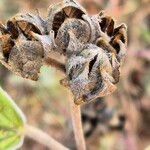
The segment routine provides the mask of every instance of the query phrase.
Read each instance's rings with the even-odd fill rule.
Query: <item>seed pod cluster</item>
[[[65,0],[62,2],[50,6],[47,19],[42,19],[39,15],[21,14],[14,17],[7,22],[7,28],[2,25],[0,27],[2,34],[0,39],[1,43],[0,52],[1,56],[0,61],[9,69],[25,78],[36,80],[39,78],[38,74],[43,63],[50,55],[52,51],[56,52],[65,56],[66,60],[65,66],[66,68],[66,78],[61,81],[62,84],[70,88],[74,96],[74,100],[76,104],[79,104],[93,100],[110,94],[116,90],[116,84],[119,80],[121,62],[122,64],[126,51],[127,40],[126,33],[126,26],[123,24],[117,27],[116,27],[115,22],[111,17],[107,16],[102,12],[90,17],[84,8],[74,0]]]

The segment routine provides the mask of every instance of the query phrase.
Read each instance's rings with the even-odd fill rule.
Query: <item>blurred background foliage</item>
[[[87,9],[90,14],[98,13],[101,10],[106,10],[106,13],[114,17],[118,24],[122,22],[126,23],[128,27],[128,37],[129,39],[128,44],[127,57],[124,65],[122,71],[121,79],[118,85],[118,89],[114,94],[84,106],[82,109],[82,115],[84,128],[88,150],[144,150],[150,143],[150,129],[149,131],[150,123],[150,0],[78,0]],[[9,93],[26,115],[29,123],[44,130],[58,140],[72,149],[75,149],[71,123],[68,102],[69,98],[67,89],[66,89],[59,84],[59,80],[63,78],[61,74],[56,69],[45,67],[42,68],[40,78],[38,82],[34,82],[23,79],[11,73],[0,64],[0,85]],[[47,9],[50,4],[58,2],[58,0],[0,0],[0,19],[3,23],[14,15],[19,12],[27,12],[36,13],[36,9],[38,9],[42,17],[47,17]],[[21,150],[46,150],[45,147],[27,138]]]

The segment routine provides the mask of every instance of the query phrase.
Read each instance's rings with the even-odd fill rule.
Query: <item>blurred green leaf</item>
[[[150,30],[144,28],[142,29],[141,30],[141,36],[144,41],[149,44],[150,42]]]
[[[19,108],[17,106],[4,90],[0,87],[0,150],[13,150],[19,148],[22,144],[24,136],[24,130],[25,118],[23,114]]]

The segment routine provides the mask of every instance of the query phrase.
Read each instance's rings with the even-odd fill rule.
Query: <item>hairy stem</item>
[[[80,106],[76,105],[72,99],[72,95],[69,100],[70,106],[71,115],[73,128],[75,137],[75,139],[77,147],[78,150],[86,150],[85,138],[84,137],[82,125],[81,114],[81,110]]]
[[[69,93],[70,96],[69,101],[70,107],[71,117],[73,126],[74,136],[75,134],[75,139],[77,147],[78,150],[86,150],[86,147],[85,140],[82,127],[81,112],[80,106],[75,104],[73,98],[72,98],[73,96]],[[59,70],[60,70],[64,75],[66,71],[65,68],[64,64],[63,64],[52,58],[49,58],[45,60],[45,63],[50,66],[54,67]]]
[[[26,125],[25,128],[26,129],[25,133],[27,137],[47,147],[50,149],[61,150],[70,150],[64,146],[60,143],[56,141],[56,140],[51,137],[46,133],[42,131],[41,130],[29,125]]]

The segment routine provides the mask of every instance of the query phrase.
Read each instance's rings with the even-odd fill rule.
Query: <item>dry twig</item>
[[[27,124],[25,127],[26,130],[25,133],[27,137],[45,146],[51,149],[60,150],[70,150],[58,142],[50,136],[44,132],[39,129],[36,128]]]
[[[75,138],[76,143],[77,147],[78,150],[86,150],[86,147],[84,135],[82,127],[81,113],[81,109],[80,106],[74,104],[73,99],[72,101],[72,96],[70,96],[69,101],[70,105],[70,109],[72,122],[74,132]]]

